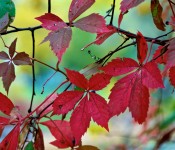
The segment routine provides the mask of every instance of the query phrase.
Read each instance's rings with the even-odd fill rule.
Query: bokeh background
[[[88,144],[96,146],[101,150],[136,150],[134,149],[143,150],[141,149],[149,150],[153,149],[157,141],[161,139],[166,133],[175,127],[174,121],[175,119],[175,100],[173,91],[173,87],[170,86],[167,78],[164,79],[166,88],[161,90],[156,91],[152,90],[153,93],[150,104],[148,123],[143,125],[139,125],[134,122],[128,110],[124,113],[117,117],[113,117],[109,123],[110,134],[106,131],[92,122],[90,127],[87,132],[83,137],[83,144]],[[60,65],[61,69],[65,72],[64,68],[74,69],[78,71],[90,64],[95,62],[93,55],[94,56],[101,58],[121,44],[123,37],[118,34],[113,35],[101,45],[93,45],[82,51],[81,50],[85,45],[91,42],[95,39],[96,35],[73,28],[73,34],[71,43]],[[124,16],[124,19],[121,25],[121,28],[134,33],[141,32],[146,36],[155,37],[164,34],[156,28],[153,23],[150,11],[150,1],[147,0],[137,7],[130,10],[128,14]],[[23,113],[27,113],[29,107],[32,94],[32,70],[30,66],[20,66],[16,68],[16,79],[11,85],[8,97],[13,100],[15,105],[19,105]],[[34,18],[42,15],[47,12],[47,0],[14,0],[16,7],[16,16],[12,25],[19,28],[30,27],[40,25],[40,22],[35,19]],[[52,70],[36,62],[35,64],[36,76],[36,95],[34,98],[34,107],[41,103],[64,79],[62,75],[58,73],[46,84],[44,93],[41,94],[43,83],[55,72]],[[47,36],[48,32],[44,29],[40,29],[35,32],[36,48],[36,58],[54,67],[56,67],[57,59],[51,50],[48,42],[40,44],[43,39]],[[31,33],[28,31],[21,31],[23,32],[12,33],[4,36],[2,36],[8,46],[17,36],[17,51],[24,51],[31,56],[32,52],[32,42]],[[68,20],[68,11],[71,0],[52,0],[52,12],[62,18],[66,23]],[[96,0],[96,3],[78,18],[89,15],[94,12],[105,16],[107,10],[111,9],[112,0]],[[132,46],[115,54],[111,59],[117,57],[127,57],[136,58],[136,47]],[[48,143],[54,140],[46,127],[41,126],[46,136],[44,136],[46,150],[53,150],[57,149]],[[171,141],[165,143],[159,148],[163,150],[167,149],[168,150],[175,149],[174,139],[172,135]],[[118,78],[113,78],[110,85],[100,92],[106,99],[108,101],[107,97],[112,86]],[[120,0],[116,1],[116,8],[114,20],[114,24],[116,27],[119,13]],[[5,94],[2,83],[0,80],[0,91]],[[6,51],[6,49],[1,41],[0,44],[1,50]],[[168,20],[168,14],[165,14],[164,18]],[[153,45],[153,53],[157,46]],[[166,29],[168,32],[170,28],[167,25]],[[110,18],[106,18],[107,25]],[[8,134],[5,131],[3,135]],[[167,5],[163,5],[165,9]],[[90,51],[91,55],[87,52]]]

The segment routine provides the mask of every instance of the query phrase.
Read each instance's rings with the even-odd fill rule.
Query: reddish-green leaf
[[[18,147],[18,139],[20,132],[20,124],[17,124],[8,135],[4,138],[0,144],[0,149],[3,150],[16,150]]]
[[[169,73],[170,82],[175,88],[175,66],[174,66],[170,68]]]
[[[84,134],[87,130],[87,129],[89,126],[91,118],[87,105],[88,105],[88,100],[86,95],[81,101],[74,111],[73,112],[70,120],[70,124],[73,134],[74,135],[76,144],[78,144],[80,141],[83,134],[84,136]]]
[[[90,98],[88,104],[89,111],[94,121],[99,125],[103,127],[107,130],[108,130],[109,113],[109,109],[107,103],[104,98],[97,94],[92,92],[88,93],[90,94]]]
[[[82,30],[93,33],[101,33],[108,32],[108,28],[106,26],[105,19],[101,16],[97,14],[92,14],[79,20],[74,23],[74,26],[81,29]]]
[[[10,59],[7,53],[3,51],[1,51],[0,54],[0,59],[5,60],[9,60]]]
[[[37,134],[36,135],[34,144],[35,150],[44,150],[45,149],[44,144],[44,140],[42,130],[41,131],[40,126],[37,131]]]
[[[88,82],[86,78],[85,79],[84,75],[80,74],[79,72],[67,69],[66,68],[67,75],[71,83],[72,83],[81,88],[86,89],[88,86]]]
[[[89,8],[92,6],[95,1],[96,0],[72,0],[72,2],[69,9],[69,22],[72,23],[72,21],[73,21],[84,12]]]
[[[39,17],[34,18],[38,20],[42,23],[42,27],[48,30],[56,31],[60,30],[60,29],[65,27],[67,26],[65,22],[60,18],[54,14],[50,13],[45,13],[45,14]]]
[[[51,120],[40,123],[48,127],[50,131],[52,134],[56,139],[55,141],[51,142],[51,144],[59,148],[64,148],[73,147],[75,146],[74,137],[73,137],[69,122],[67,121],[56,120],[50,121]],[[79,144],[78,142],[77,144]]]
[[[11,58],[13,58],[16,48],[17,37],[11,44],[9,48],[9,54]]]
[[[31,65],[32,64],[30,60],[29,55],[24,52],[19,52],[21,53],[17,53],[13,59],[14,64],[17,65]]]
[[[117,58],[115,59],[110,62],[105,66],[101,68],[100,69],[104,71],[106,73],[113,76],[117,76],[128,73],[138,68],[139,67],[138,63],[134,60],[130,58],[126,58],[120,59],[122,58]]]
[[[7,71],[9,62],[3,62],[5,63],[0,63],[0,77],[4,76],[4,75],[6,72]]]
[[[5,114],[10,115],[11,110],[14,108],[14,105],[10,99],[1,93],[0,94],[0,111],[1,111]]]
[[[144,1],[145,0],[121,0],[123,1],[119,4],[121,5],[120,8],[121,12],[124,13],[130,9],[137,6],[138,5]]]
[[[158,68],[156,63],[152,61],[153,62],[149,62],[144,65],[141,70],[142,77],[142,81],[145,86],[149,88],[164,88],[164,86],[161,74],[159,69]]]
[[[165,31],[165,25],[162,19],[162,9],[163,11],[161,4],[160,6],[159,0],[151,0],[151,10],[152,16],[154,23],[158,29]]]
[[[62,28],[58,31],[53,32],[55,31],[53,31],[49,33],[47,37],[45,37],[45,38],[42,42],[42,43],[48,41],[50,42],[50,45],[53,51],[58,58],[60,62],[62,59],[62,57],[66,50],[69,46],[71,39],[72,35],[72,31],[70,27],[67,26],[67,27]]]
[[[111,76],[103,73],[98,73],[94,75],[90,78],[89,83],[89,89],[92,90],[100,90],[107,86],[110,82]]]
[[[147,55],[148,48],[147,43],[143,35],[139,32],[138,31],[136,39],[137,45],[137,57],[140,63],[141,65],[145,59]]]
[[[78,102],[81,98],[83,96],[83,92],[77,91],[66,91],[62,93],[58,95],[58,96],[55,100],[53,106],[54,113],[59,114],[65,114],[67,113],[75,107],[76,103],[78,103]]]
[[[3,67],[5,70],[3,73],[2,77],[3,85],[7,93],[8,93],[11,83],[14,81],[16,76],[15,75],[15,69],[13,64],[11,63],[13,62],[7,62],[2,64],[5,65]]]
[[[4,32],[5,31],[6,31],[7,26],[8,28],[9,20],[9,15],[7,12],[0,20],[0,33]]]

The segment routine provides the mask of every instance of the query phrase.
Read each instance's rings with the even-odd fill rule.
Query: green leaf
[[[34,150],[33,142],[31,141],[30,141],[25,148],[25,150]]]
[[[0,0],[0,20],[7,12],[9,14],[10,22],[13,22],[15,15],[15,11],[16,13],[14,2],[11,0]]]
[[[173,122],[174,124],[175,118],[175,112],[172,112],[171,114],[160,123],[159,127],[161,130],[167,128],[165,127],[169,127]]]
[[[162,9],[163,11],[161,4],[160,6],[159,0],[151,0],[151,11],[154,23],[158,29],[165,31],[165,25],[162,19]]]

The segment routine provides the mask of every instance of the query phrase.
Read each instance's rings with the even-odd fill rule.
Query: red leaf
[[[169,23],[171,25],[174,27],[175,27],[175,17],[173,16],[171,16],[171,19]]]
[[[3,150],[16,150],[18,147],[18,139],[20,132],[20,124],[17,124],[8,135],[4,138],[0,144],[0,149]]]
[[[133,84],[133,85],[131,89],[131,92],[129,104],[129,110],[130,110],[132,115],[135,120],[136,121],[140,124],[144,122],[147,116],[147,113],[149,105],[149,92],[147,87],[146,87],[142,84],[142,80],[140,75],[135,76],[132,80]]]
[[[9,118],[1,117],[0,115],[0,138],[1,136],[5,126],[7,126],[9,123]]]
[[[89,95],[90,93],[90,97],[88,105],[89,109],[89,113],[90,112],[92,117],[95,122],[97,122],[97,124],[103,127],[107,130],[108,130],[109,113],[109,109],[107,103],[104,98],[96,94],[97,93],[90,92]]]
[[[95,1],[96,0],[72,0],[72,2],[69,9],[69,22],[71,23],[73,21],[84,12],[89,8],[92,6]]]
[[[121,12],[120,13],[118,19],[118,28],[120,28],[121,23],[123,19],[124,14]]]
[[[40,128],[39,126],[37,132],[35,139],[34,146],[36,150],[44,150],[45,149],[44,144],[43,134],[41,129]]]
[[[96,36],[95,44],[99,45],[103,43],[106,39],[112,35],[117,32],[116,28],[112,26],[109,25],[105,27],[109,28],[108,29],[108,31],[104,32],[97,33],[97,38]]]
[[[44,28],[52,31],[56,31],[60,30],[60,29],[65,27],[67,26],[66,24],[62,19],[55,15],[51,13],[45,13],[45,14],[39,17],[34,18],[38,20],[42,23],[42,27],[44,27]]]
[[[169,73],[170,82],[175,88],[175,66],[174,66],[170,68]]]
[[[151,0],[151,10],[152,16],[154,23],[158,29],[163,30],[161,31],[165,31],[165,25],[162,19],[162,11],[163,9],[159,2],[159,0]]]
[[[137,121],[139,123],[143,123],[145,120],[146,119],[149,102],[149,92],[147,88],[142,84],[141,74],[138,72],[130,74],[123,78],[118,81],[112,89],[109,97],[110,101],[109,102],[109,106],[111,114],[111,116],[118,115],[123,112],[124,112],[127,107],[129,107],[130,110],[136,122]]]
[[[0,94],[0,111],[1,111],[5,114],[10,115],[10,113],[14,107],[14,105],[10,99],[1,93]]]
[[[120,8],[121,12],[124,13],[130,9],[138,5],[144,1],[145,0],[129,0],[125,1],[127,0],[121,0],[123,1],[119,4],[121,5]]]
[[[17,37],[11,44],[9,48],[9,53],[11,58],[13,58],[16,48]]]
[[[142,74],[142,81],[145,86],[149,88],[164,88],[164,86],[161,74],[159,69],[158,68],[156,63],[152,61],[153,62],[149,62],[144,65],[141,70]]]
[[[108,28],[106,27],[105,20],[103,17],[97,14],[92,14],[79,20],[74,23],[74,26],[81,29],[82,30],[93,33],[101,33],[108,32]]]
[[[147,55],[148,48],[147,43],[143,35],[139,32],[138,31],[136,39],[137,45],[137,57],[140,63],[141,65],[145,59]]]
[[[53,136],[56,138],[56,139],[57,140],[50,143],[57,147],[59,148],[63,148],[74,147],[75,145],[74,141],[74,137],[73,137],[69,122],[67,121],[54,120],[52,121],[47,121],[40,123],[48,127]]]
[[[67,69],[66,68],[67,75],[71,83],[72,83],[81,88],[86,89],[88,86],[88,82],[86,78],[85,79],[84,75],[80,74],[79,72]]]
[[[120,59],[122,58],[117,58],[115,59],[110,62],[105,66],[101,68],[100,69],[104,71],[106,73],[113,76],[117,76],[128,73],[138,68],[139,67],[138,63],[134,60],[130,58],[126,58]]]
[[[82,136],[87,130],[87,129],[89,126],[91,118],[87,105],[88,105],[88,100],[86,95],[81,101],[74,111],[73,112],[70,120],[70,124],[73,134],[75,138],[76,143],[77,145],[80,141]]]
[[[3,63],[3,69],[5,69],[3,73],[2,78],[3,84],[6,91],[8,94],[9,88],[11,84],[15,79],[16,75],[15,77],[15,69],[13,64],[11,63],[13,62],[5,62],[7,63]]]
[[[30,60],[29,55],[24,52],[19,52],[21,53],[17,53],[15,57],[13,59],[14,64],[17,65],[31,65],[32,64]]]
[[[160,64],[166,64],[167,63],[167,53],[164,53],[166,49],[165,48],[164,46],[159,46],[158,49],[155,52],[153,56],[153,59],[157,58],[155,61]],[[160,56],[160,57],[159,57]],[[157,58],[158,57],[158,58]]]
[[[42,41],[42,43],[48,41],[50,41],[50,45],[53,51],[58,58],[60,62],[62,59],[62,57],[66,50],[69,46],[71,39],[72,35],[72,31],[70,27],[66,26],[68,27],[61,28],[59,31],[51,32],[50,32],[46,38]]]
[[[67,113],[75,107],[75,106],[81,98],[83,96],[83,92],[77,91],[66,91],[64,92],[59,95],[58,96],[55,100],[53,106],[54,113],[59,114],[65,114]]]
[[[167,63],[165,69],[166,70],[167,70],[173,66],[175,65],[175,58],[174,60],[175,56],[175,38],[171,39],[173,40],[170,40],[167,52]]]
[[[9,60],[10,59],[7,53],[3,51],[1,51],[0,54],[0,59],[5,60]]]
[[[110,82],[111,76],[103,73],[98,73],[94,75],[90,78],[89,83],[89,89],[92,90],[100,90],[107,86]]]

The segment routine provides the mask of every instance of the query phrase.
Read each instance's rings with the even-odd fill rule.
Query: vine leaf
[[[41,124],[47,126],[52,134],[56,139],[55,141],[51,142],[51,144],[59,148],[66,148],[71,147],[72,149],[75,145],[76,147],[74,140],[75,140],[72,133],[70,125],[68,121],[54,120],[52,121],[48,120],[50,121],[41,122]],[[78,142],[77,145],[79,144]]]
[[[169,22],[170,25],[174,27],[175,27],[175,17],[173,16],[171,16],[171,20]]]
[[[70,110],[74,109],[70,120],[70,124],[73,134],[75,138],[75,142],[78,143],[81,139],[82,135],[86,132],[89,126],[91,118],[92,117],[95,122],[99,125],[103,127],[107,130],[108,130],[109,110],[107,103],[104,98],[94,92],[102,89],[108,85],[110,81],[111,77],[112,76],[102,73],[98,73],[94,75],[88,80],[83,75],[76,71],[66,69],[67,75],[70,81],[70,82],[83,89],[80,91],[69,91],[61,93],[56,100],[55,100],[53,105],[54,113],[61,114],[65,114],[69,112]]]
[[[39,17],[34,18],[38,20],[42,23],[41,25],[42,27],[48,30],[55,31],[60,30],[60,29],[65,27],[67,26],[65,22],[60,18],[56,15],[51,13],[45,13],[45,14]]]
[[[145,0],[129,0],[125,1],[127,0],[122,0],[122,2],[120,4],[120,9],[123,14],[125,13],[130,9],[137,6]]]
[[[174,60],[175,54],[175,38],[173,38],[173,39],[169,41],[169,44],[167,52],[167,63],[165,67],[165,70],[167,70],[173,66],[175,65],[175,58]]]
[[[153,56],[153,59],[158,58],[154,61],[160,64],[166,64],[167,62],[167,53],[164,52],[166,52],[166,48],[168,47],[160,46],[159,46],[157,50],[155,52]]]
[[[16,38],[11,44],[9,47],[9,56],[6,52],[2,51],[0,53],[0,59],[6,61],[2,63],[0,63],[1,70],[0,71],[0,77],[2,77],[3,85],[7,93],[7,95],[10,87],[10,86],[15,79],[16,75],[15,74],[15,65],[30,65],[32,64],[30,60],[29,55],[24,52],[20,52],[15,55],[16,48],[16,44],[17,40]]]
[[[72,21],[73,21],[78,17],[89,8],[94,4],[95,0],[72,0],[72,2],[69,9],[69,22],[72,23]]]
[[[134,60],[130,58],[126,58],[120,59],[122,58],[117,58],[115,59],[114,59],[110,62],[106,63],[108,64],[106,65],[105,66],[100,68],[102,70],[106,73],[113,76],[117,76],[128,73],[138,68],[139,67],[138,63]]]
[[[174,66],[170,68],[169,73],[170,82],[175,88],[175,77],[174,79],[175,75],[175,66]]]
[[[138,32],[137,35],[136,39],[137,45],[137,57],[140,63],[142,64],[145,59],[147,55],[148,47],[146,41],[144,37],[141,33],[142,32]]]
[[[141,73],[140,75],[138,71],[137,73],[133,73],[126,76],[118,81],[114,86],[111,91],[111,93],[109,97],[110,101],[109,102],[109,106],[111,114],[111,117],[115,115],[118,115],[126,110],[127,107],[129,107],[130,112],[131,110],[132,115],[134,118],[138,123],[142,123],[144,122],[147,115],[148,106],[149,102],[149,95],[148,88],[143,85],[141,81]]]
[[[162,11],[163,9],[159,2],[159,0],[151,0],[151,10],[152,16],[154,23],[159,30],[165,31],[165,25],[162,19]]]
[[[108,28],[108,31],[102,32],[97,33],[97,38],[96,36],[95,44],[100,45],[107,39],[112,35],[117,32],[117,29],[114,27],[109,25],[105,26]]]
[[[11,112],[14,107],[14,105],[10,99],[1,93],[0,94],[0,111],[7,115],[10,115]]]
[[[61,29],[54,32],[55,31],[50,32],[46,38],[42,41],[42,43],[48,41],[50,42],[50,45],[53,51],[58,58],[59,61],[63,60],[62,59],[62,57],[66,50],[69,46],[71,39],[72,35],[72,31],[70,27],[68,25],[67,27],[61,28]]]
[[[73,24],[74,26],[81,29],[82,30],[93,33],[99,33],[108,32],[108,28],[106,27],[106,23],[104,18],[101,15],[95,14],[94,13],[81,19],[77,21]]]
[[[1,18],[0,19],[0,33],[4,32],[5,30],[6,32],[7,27],[8,27],[10,19],[9,21],[9,14],[7,13]]]
[[[42,130],[41,131],[40,127],[38,127],[37,134],[35,139],[34,146],[36,150],[44,150],[45,149],[44,146],[44,140]]]
[[[20,123],[18,123],[12,130],[2,141],[0,144],[0,149],[11,150],[16,150],[18,147],[18,139],[20,132]]]

